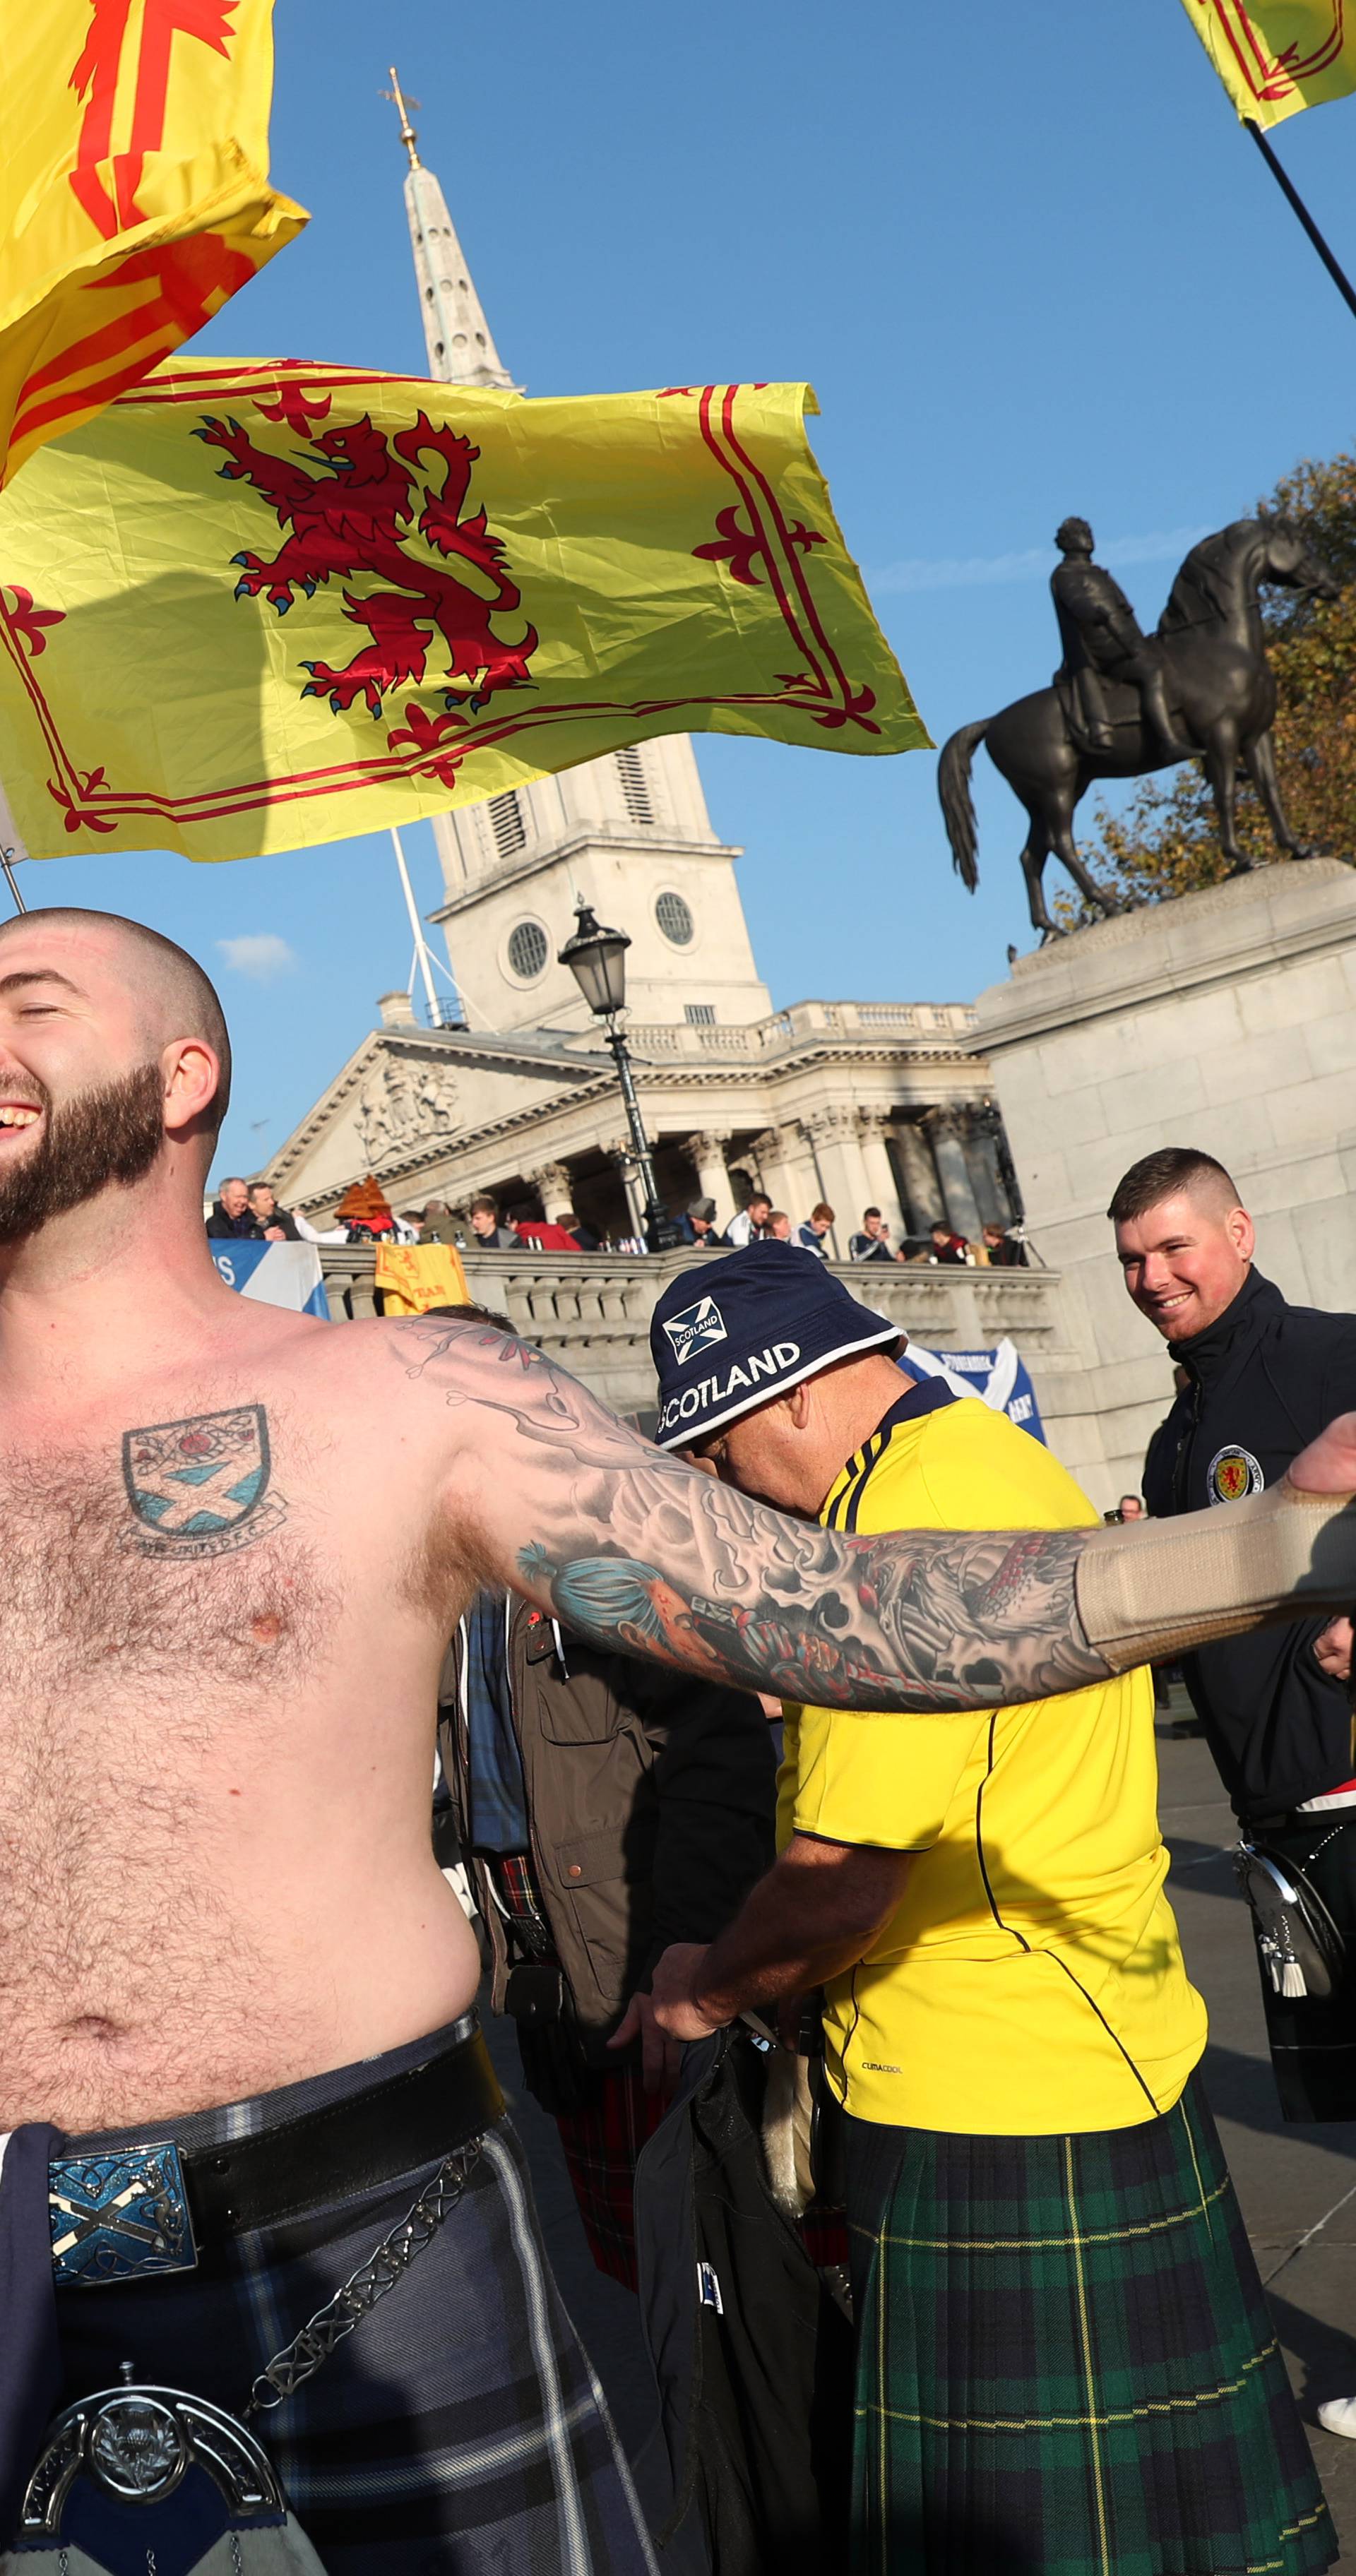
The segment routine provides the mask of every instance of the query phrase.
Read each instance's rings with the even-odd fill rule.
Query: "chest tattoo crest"
[[[124,1531],[122,1543],[143,1554],[187,1560],[215,1556],[247,1547],[276,1527],[286,1515],[286,1503],[271,1487],[271,1458],[266,1410],[262,1405],[248,1405],[124,1432],[122,1444],[123,1481],[135,1526]]]

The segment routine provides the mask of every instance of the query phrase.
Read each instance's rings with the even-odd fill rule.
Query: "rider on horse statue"
[[[1176,736],[1167,703],[1163,651],[1157,639],[1145,638],[1130,603],[1110,572],[1092,562],[1094,536],[1086,520],[1073,516],[1062,523],[1054,539],[1064,558],[1052,574],[1050,584],[1065,657],[1053,680],[1067,703],[1073,728],[1097,752],[1114,748],[1113,724],[1102,685],[1103,680],[1126,683],[1138,693],[1145,727],[1157,754],[1156,765],[1193,757],[1197,746]]]

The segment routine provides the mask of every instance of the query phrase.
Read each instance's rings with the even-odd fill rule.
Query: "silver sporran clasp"
[[[169,2387],[136,2384],[126,2363],[121,2385],[78,2400],[53,2422],[27,2485],[12,2554],[0,2559],[0,2576],[35,2576],[47,2565],[74,2576],[87,2569],[118,2576],[144,2565],[158,2576],[186,2576],[206,2563],[231,2569],[233,2576],[319,2576],[320,2562],[291,2515],[278,2477],[258,2440],[237,2418],[206,2400]]]

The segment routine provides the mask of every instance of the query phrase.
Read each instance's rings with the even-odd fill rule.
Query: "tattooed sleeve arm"
[[[862,1710],[938,1710],[1025,1701],[1103,1678],[1109,1668],[1083,1637],[1074,1603],[1073,1568],[1083,1533],[907,1534],[850,1540],[752,1501],[639,1439],[565,1373],[527,1346],[486,1325],[409,1320],[383,1329],[407,1376],[455,1418],[456,1461],[446,1505],[481,1577],[510,1584],[595,1641],[783,1697]]]
[[[571,1378],[529,1347],[486,1325],[425,1321],[381,1326],[385,1347],[426,1402],[451,1412],[445,1516],[448,1548],[486,1579],[507,1582],[595,1641],[791,1699],[858,1710],[948,1710],[1021,1703],[1083,1686],[1142,1661],[1319,1608],[1349,1609],[1356,1587],[1356,1414],[1339,1418],[1269,1493],[1169,1522],[1054,1532],[908,1532],[849,1539],[755,1503],[636,1438]]]

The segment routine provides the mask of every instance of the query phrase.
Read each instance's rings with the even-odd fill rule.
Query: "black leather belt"
[[[188,2269],[236,2236],[357,2195],[456,2153],[498,2121],[506,2104],[474,2014],[455,2027],[464,2034],[424,2064],[254,2134],[193,2149],[161,2144],[80,2152],[76,2140],[52,2163],[54,2253],[59,2283],[81,2283]],[[187,2225],[176,2228],[176,2201],[186,2208]]]

